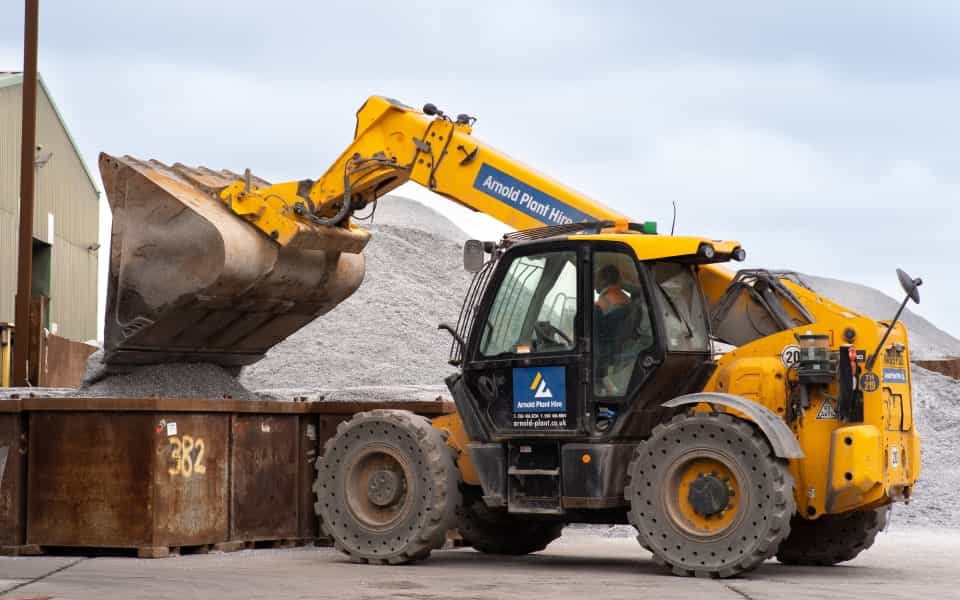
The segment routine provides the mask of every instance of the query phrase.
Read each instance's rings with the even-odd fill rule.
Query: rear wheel
[[[525,555],[545,549],[551,542],[560,537],[563,527],[562,523],[538,521],[520,518],[506,512],[490,509],[483,501],[481,492],[473,486],[465,486],[463,492],[463,501],[458,510],[458,530],[465,543],[484,553],[508,555]]]
[[[796,514],[791,522],[791,533],[781,544],[776,556],[779,561],[785,564],[800,565],[832,565],[851,560],[874,544],[877,533],[885,527],[890,510],[888,506],[877,509],[834,515],[825,515],[815,520],[807,520]]]
[[[629,468],[625,495],[630,504],[629,521],[638,530],[640,543],[654,554],[655,560],[669,567],[678,575],[730,577],[754,568],[775,553],[779,544],[789,533],[790,516],[794,513],[793,483],[785,461],[776,458],[762,435],[749,423],[726,414],[696,412],[676,416],[669,423],[658,425],[647,440],[641,443]]]
[[[337,548],[357,562],[401,564],[426,558],[432,550],[444,544],[447,530],[453,527],[459,496],[457,486],[458,476],[452,454],[441,433],[425,418],[406,411],[376,410],[357,414],[350,420],[340,424],[336,435],[326,442],[324,454],[317,461],[318,476],[314,488],[317,495],[316,509],[325,533],[332,537]]]

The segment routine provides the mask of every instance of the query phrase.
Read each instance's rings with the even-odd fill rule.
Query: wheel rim
[[[734,460],[719,452],[708,449],[694,449],[677,458],[669,467],[665,487],[662,492],[667,514],[675,528],[682,534],[692,539],[707,540],[722,537],[734,529],[742,519],[745,511],[740,508],[748,505],[748,488],[740,483],[747,480]]]
[[[410,466],[401,452],[394,448],[383,444],[375,444],[365,448],[351,459],[346,472],[346,505],[353,517],[365,527],[374,531],[388,529],[405,516],[411,503],[407,488],[413,480]]]

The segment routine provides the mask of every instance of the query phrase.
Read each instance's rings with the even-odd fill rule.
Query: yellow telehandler
[[[397,409],[362,412],[341,425],[317,462],[316,507],[324,530],[352,560],[395,565],[423,559],[444,543],[446,531],[457,527],[465,541],[482,552],[518,555],[542,550],[571,522],[631,523],[641,544],[675,574],[728,577],[750,570],[772,556],[787,564],[833,564],[851,559],[872,544],[893,502],[909,500],[920,466],[920,442],[912,420],[908,340],[898,314],[886,323],[866,318],[809,290],[792,274],[757,269],[729,272],[721,264],[746,257],[739,242],[657,234],[654,222],[636,223],[495,150],[472,135],[473,116],[450,116],[429,103],[420,111],[388,98],[371,97],[358,112],[354,141],[319,179],[274,184],[243,174],[101,155],[100,168],[114,214],[104,361],[112,368],[167,361],[209,361],[234,370],[258,360],[272,346],[348,297],[363,281],[363,248],[369,237],[350,217],[402,183],[412,180],[468,208],[486,213],[518,230],[497,242],[467,241],[464,266],[475,274],[456,325],[441,325],[453,338],[450,361],[459,371],[447,380],[458,411],[431,421]],[[907,298],[917,302],[920,281],[898,271]]]

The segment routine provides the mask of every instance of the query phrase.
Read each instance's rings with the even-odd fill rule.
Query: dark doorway
[[[51,291],[52,251],[52,245],[34,238],[32,242],[32,276],[31,297],[44,296],[50,299]],[[48,308],[46,315],[44,326],[49,327],[50,312]]]

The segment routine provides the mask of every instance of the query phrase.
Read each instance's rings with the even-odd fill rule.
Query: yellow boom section
[[[354,211],[364,207],[407,181],[413,181],[470,209],[485,213],[516,229],[586,221],[625,219],[622,215],[477,140],[472,134],[471,118],[461,114],[455,121],[438,112],[431,116],[391,99],[375,96],[368,99],[358,112],[354,141],[318,180],[282,183],[259,189],[240,180],[222,191],[221,198],[235,210],[283,245],[296,232],[298,220],[327,224],[340,223]]]

